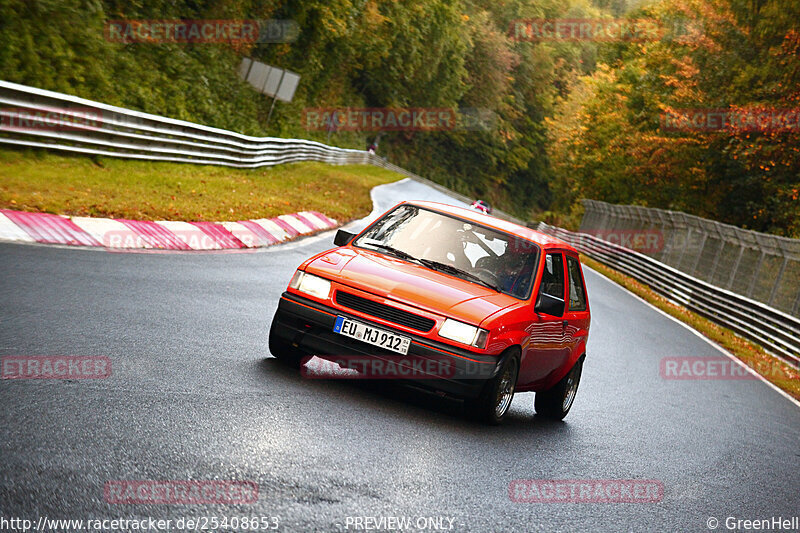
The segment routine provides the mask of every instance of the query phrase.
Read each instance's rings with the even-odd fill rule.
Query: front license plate
[[[407,354],[411,340],[410,338],[392,333],[388,331],[361,323],[338,315],[333,330],[333,331],[340,334],[389,350],[403,354]]]

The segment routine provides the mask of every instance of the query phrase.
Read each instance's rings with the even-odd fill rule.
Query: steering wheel
[[[495,285],[499,286],[499,279],[496,273],[488,269],[484,268],[475,268],[473,271],[474,274],[491,283]]]

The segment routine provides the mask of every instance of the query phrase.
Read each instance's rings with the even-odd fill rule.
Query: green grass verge
[[[316,210],[342,222],[368,215],[372,208],[370,191],[374,186],[400,180],[402,175],[369,165],[334,166],[322,163],[296,163],[256,169],[237,169],[189,164],[150,162],[111,158],[93,158],[61,155],[39,150],[2,150],[0,154],[0,208],[81,216],[159,220],[209,221],[242,220],[269,217],[306,210]]]
[[[609,278],[663,311],[687,324],[734,355],[766,379],[800,401],[800,373],[791,366],[765,352],[763,348],[747,340],[728,329],[718,325],[695,313],[671,302],[642,283],[636,280],[581,254],[581,259],[584,264]]]

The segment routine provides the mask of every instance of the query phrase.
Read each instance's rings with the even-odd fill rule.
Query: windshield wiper
[[[408,253],[398,249],[392,246],[380,243],[368,242],[362,243],[388,252],[402,259],[407,261],[421,263],[421,260]]]
[[[476,275],[452,265],[429,259],[421,258],[417,260],[425,266],[434,270],[438,270],[465,277],[471,280],[494,290],[499,293],[502,293],[501,289],[497,286],[483,279]]]
[[[370,242],[365,242],[366,245],[386,251],[399,258],[411,262],[415,262],[433,270],[442,271],[461,276],[492,289],[499,293],[502,293],[501,289],[495,285],[469,272],[448,264],[433,260],[422,258],[418,258],[393,246],[380,243]]]

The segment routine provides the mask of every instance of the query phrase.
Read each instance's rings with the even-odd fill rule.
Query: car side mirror
[[[534,311],[537,313],[542,313],[557,317],[563,316],[565,307],[565,300],[563,299],[552,296],[545,293],[541,293],[535,306]]]
[[[337,246],[343,246],[348,244],[356,235],[356,234],[345,231],[346,230],[339,229],[336,234],[334,240],[334,244]]]

